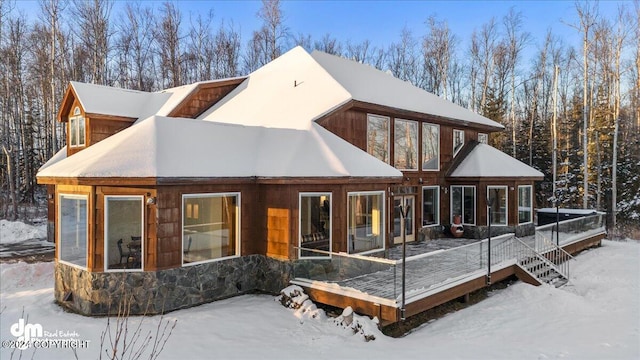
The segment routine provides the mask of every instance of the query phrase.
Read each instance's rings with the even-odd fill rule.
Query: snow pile
[[[366,342],[376,339],[375,333],[380,333],[378,326],[379,322],[376,316],[372,319],[365,316],[361,316],[354,313],[352,308],[349,306],[343,310],[342,314],[333,320],[336,325],[341,326],[346,329],[350,329],[355,334],[360,334]]]
[[[292,285],[280,291],[281,295],[276,298],[285,307],[295,310],[294,314],[299,319],[301,324],[307,319],[314,319],[320,321],[326,322],[328,318],[325,312],[317,307],[309,298],[309,297],[300,286]],[[348,307],[343,310],[341,315],[331,320],[335,325],[339,326],[343,329],[348,329],[353,335],[358,334],[362,336],[366,342],[376,339],[376,335],[380,333],[378,326],[379,320],[376,318],[371,319],[354,313],[352,307]]]
[[[54,278],[53,271],[54,273],[54,262],[44,262],[32,264],[28,264],[24,262],[19,262],[10,266],[0,266],[0,277],[2,280],[0,284],[0,288],[2,292],[9,291],[16,289],[28,290],[30,288],[42,287],[47,285],[51,286]]]
[[[34,239],[46,239],[47,235],[46,224],[39,225],[37,226],[29,225],[19,221],[12,222],[4,219],[0,220],[0,243],[8,244],[9,243],[16,243]]]

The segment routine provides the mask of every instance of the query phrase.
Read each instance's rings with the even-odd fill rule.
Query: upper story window
[[[390,119],[386,117],[369,114],[367,118],[367,152],[371,155],[386,163],[389,163],[389,125]]]
[[[478,133],[478,142],[484,144],[488,144],[488,134],[484,133]]]
[[[394,130],[394,166],[399,169],[410,170],[417,170],[418,156],[418,123],[415,121],[395,119]]]
[[[454,129],[453,132],[453,156],[455,157],[460,150],[464,145],[465,139],[465,134],[463,130],[458,130]]]
[[[438,125],[423,123],[422,126],[422,170],[439,170],[439,157],[440,143],[439,131],[440,129]]]
[[[69,118],[69,131],[70,147],[78,147],[85,146],[86,143],[85,138],[85,119],[82,115],[79,107],[75,107],[73,115],[75,116]]]

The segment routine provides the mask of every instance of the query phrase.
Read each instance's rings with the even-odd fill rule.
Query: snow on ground
[[[47,236],[46,223],[35,226],[18,221],[13,222],[3,219],[0,222],[0,243],[3,244],[16,243],[23,242],[27,240],[37,239],[40,240],[46,239]]]
[[[391,358],[476,359],[640,359],[640,243],[603,241],[603,247],[582,253],[572,265],[570,285],[557,289],[547,285],[538,287],[517,283],[503,290],[493,292],[489,298],[475,305],[426,324],[404,337],[397,339],[386,337],[362,317],[355,317],[375,339],[367,342],[362,335],[339,320],[329,318],[307,301],[304,294],[295,294],[298,309],[282,307],[278,297],[263,295],[246,295],[166,314],[163,320],[178,320],[160,359],[219,359],[349,359],[354,358],[387,359]],[[101,337],[107,318],[90,318],[66,312],[53,303],[53,262],[29,264],[21,263],[1,263],[0,323],[1,359],[11,359],[12,349],[5,348],[8,340],[16,340],[9,329],[22,317],[30,324],[40,324],[45,332],[71,334],[77,340],[89,340],[88,348],[78,349],[78,358],[98,358]],[[35,349],[34,359],[73,359],[71,349]],[[161,316],[130,318],[130,328],[142,321],[143,330],[155,332]],[[31,358],[34,348],[24,350],[22,358]]]

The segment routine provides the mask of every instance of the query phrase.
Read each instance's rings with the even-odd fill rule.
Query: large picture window
[[[427,187],[423,187],[423,217],[422,215],[423,226],[439,225],[439,186],[429,186]]]
[[[143,214],[144,209],[142,196],[105,196],[105,266],[106,270],[143,270],[144,239]]]
[[[475,186],[451,186],[451,222],[454,223],[455,216],[461,216],[462,223],[466,225],[475,225]]]
[[[532,186],[530,185],[518,186],[518,220],[519,224],[524,224],[533,222],[532,217],[533,212],[532,209]]]
[[[300,203],[299,216],[300,221],[299,228],[300,257],[328,257],[330,254],[316,251],[305,251],[302,249],[317,250],[331,252],[331,193],[300,193]]]
[[[376,250],[384,249],[384,233],[385,229],[384,224],[385,215],[384,202],[384,191],[378,192],[349,193],[347,206],[348,208],[348,217],[347,221],[348,233],[348,253],[358,253]]]
[[[88,220],[88,196],[82,195],[61,194],[59,197],[59,210],[58,214],[59,224],[59,260],[63,262],[84,268],[87,267]]]
[[[454,128],[453,133],[453,156],[455,157],[462,148],[464,146],[465,138],[465,134],[463,130],[455,130]]]
[[[205,194],[183,195],[183,234],[182,239],[183,249],[183,264],[198,263],[235,256],[239,256],[240,246],[239,222],[240,216],[240,193],[225,193],[223,194]]]
[[[415,121],[395,119],[394,124],[394,165],[397,169],[412,170],[418,170],[418,123]]]
[[[390,119],[386,117],[369,114],[367,118],[367,152],[371,155],[386,163],[389,163],[389,125]]]
[[[488,186],[487,189],[489,201],[489,205],[491,206],[491,225],[501,225],[506,226],[508,223],[508,201],[507,186]]]
[[[439,126],[434,124],[422,123],[422,170],[439,170],[439,162],[440,145]]]
[[[85,119],[82,115],[79,108],[77,106],[74,111],[74,116],[69,118],[69,127],[70,147],[76,147],[85,146]]]

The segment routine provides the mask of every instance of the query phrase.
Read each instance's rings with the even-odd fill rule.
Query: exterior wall
[[[56,262],[54,294],[56,302],[73,311],[85,315],[118,315],[118,306],[131,296],[130,315],[147,315],[158,314],[202,304],[242,294],[258,291],[275,294],[288,285],[292,272],[292,263],[275,260],[262,255],[250,255],[237,258],[165,270],[123,273],[119,272],[91,272]]]

